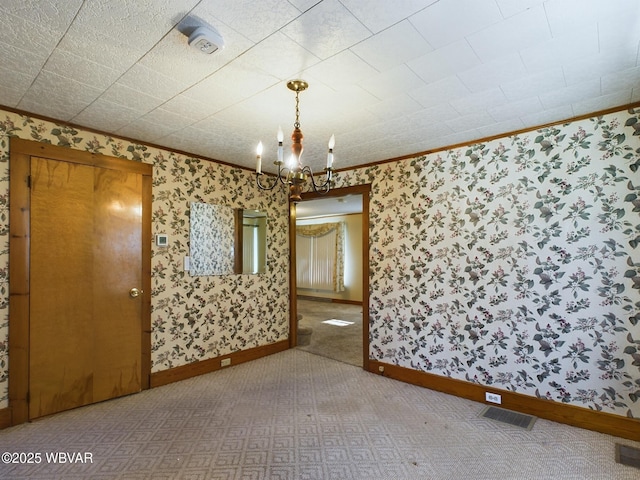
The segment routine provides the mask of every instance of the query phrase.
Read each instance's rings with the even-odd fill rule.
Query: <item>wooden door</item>
[[[151,363],[150,325],[151,255],[151,165],[14,137],[10,139],[9,244],[9,401],[12,426],[41,415],[149,388]],[[130,288],[140,289],[140,295],[134,299],[129,296]],[[51,383],[65,386],[54,390]]]
[[[30,398],[29,419],[91,403],[93,395],[93,359],[94,342],[93,325],[92,219],[93,167],[32,157],[31,165],[31,272],[29,384]]]
[[[85,164],[30,156],[30,241],[28,418],[33,418],[139,391],[148,382],[142,382],[144,357],[142,342],[146,295],[130,296],[132,287],[141,290],[147,283],[144,278],[145,268],[144,230],[148,225],[143,218],[143,199],[148,189],[141,173]]]

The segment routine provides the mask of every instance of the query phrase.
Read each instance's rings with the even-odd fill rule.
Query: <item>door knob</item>
[[[131,298],[135,298],[139,296],[144,293],[141,289],[140,291],[139,289],[134,287],[130,290],[129,294]]]

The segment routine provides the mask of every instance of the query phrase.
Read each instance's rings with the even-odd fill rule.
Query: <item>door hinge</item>
[[[28,405],[30,402],[30,391],[27,391],[26,396],[26,401]]]
[[[26,179],[27,187],[30,188],[31,188],[31,175],[28,175]]]

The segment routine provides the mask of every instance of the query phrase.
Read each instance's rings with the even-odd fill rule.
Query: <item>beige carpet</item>
[[[298,299],[297,306],[298,314],[303,316],[298,325],[311,327],[312,331],[309,345],[297,347],[303,350],[354,365],[363,366],[362,307],[358,305],[303,299]],[[331,319],[342,320],[353,323],[343,326],[339,326],[323,323]]]
[[[640,470],[614,463],[615,442],[637,447],[638,443],[538,419],[530,431],[478,417],[484,405],[375,375],[348,364],[294,349],[275,355],[119,399],[54,415],[32,423],[0,431],[0,452],[40,453],[40,464],[0,464],[0,479],[87,480],[127,479],[256,480],[455,480],[521,480],[542,479],[567,480],[638,480]],[[44,454],[59,452],[90,453],[93,463],[52,463]]]

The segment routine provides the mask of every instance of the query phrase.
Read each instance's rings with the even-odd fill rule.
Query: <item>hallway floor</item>
[[[340,303],[318,300],[298,299],[297,307],[298,313],[302,318],[299,323],[300,326],[307,326],[312,328],[311,340],[309,345],[296,347],[302,350],[353,365],[363,367],[362,307],[358,305]],[[346,322],[354,322],[343,326],[332,325],[323,322],[331,319],[342,320]]]

